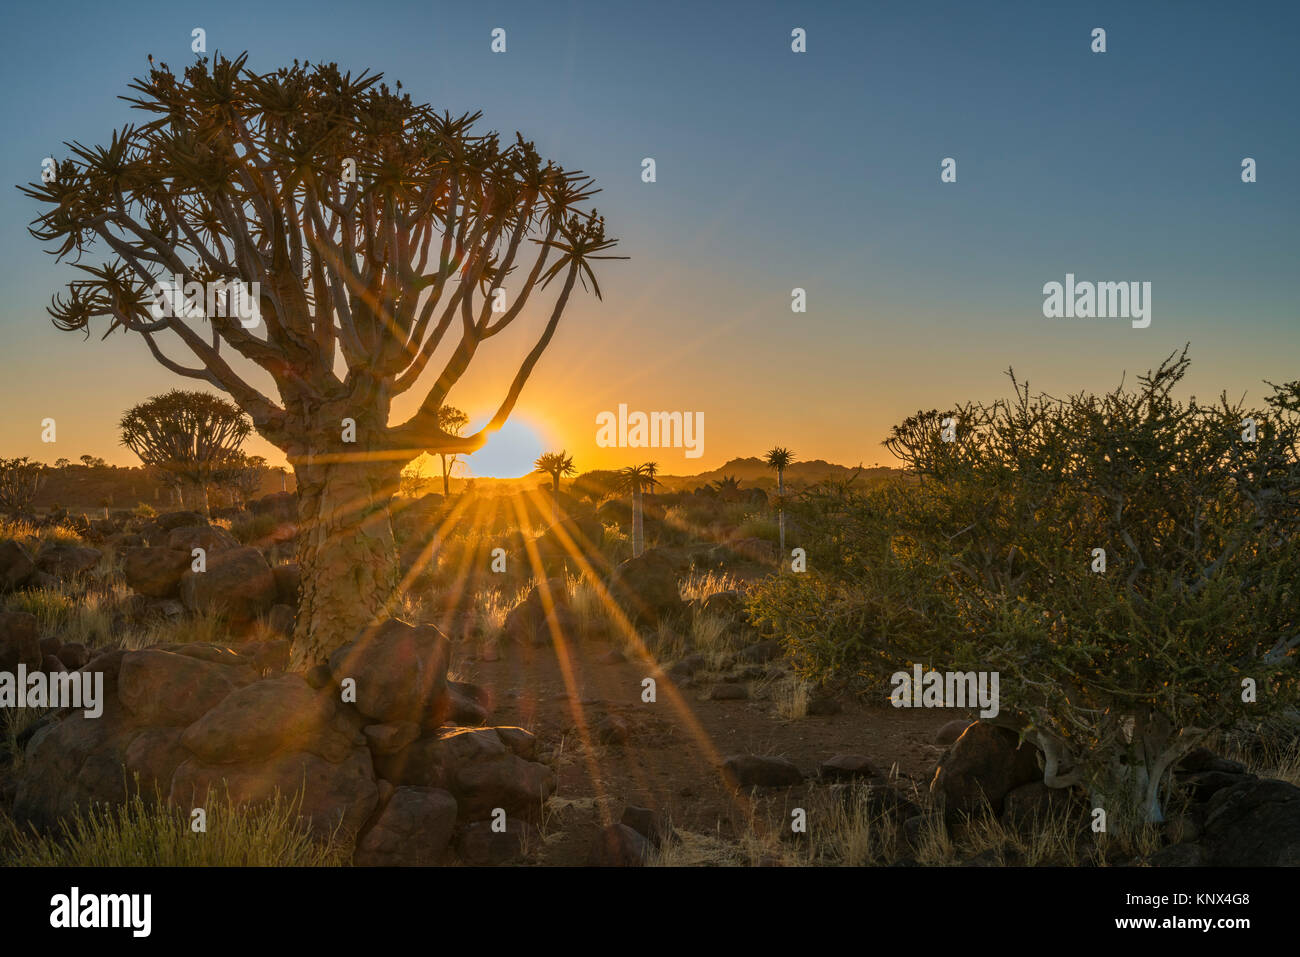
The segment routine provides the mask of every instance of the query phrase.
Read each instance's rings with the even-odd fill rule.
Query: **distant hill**
[[[717,469],[692,476],[661,476],[667,485],[674,488],[691,488],[718,480],[730,475],[739,479],[743,485],[768,487],[776,485],[776,473],[759,457],[744,457],[732,459]],[[800,486],[809,485],[829,480],[842,481],[851,477],[859,469],[817,460],[797,461],[785,470],[785,480],[788,485]],[[861,469],[861,479],[882,478],[898,471],[887,467]]]

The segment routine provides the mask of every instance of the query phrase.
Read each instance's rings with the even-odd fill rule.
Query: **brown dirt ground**
[[[545,844],[529,861],[553,865],[584,865],[595,835],[606,820],[617,820],[625,805],[637,805],[665,812],[675,828],[731,841],[751,823],[749,799],[726,786],[719,765],[725,756],[744,752],[785,757],[808,776],[833,755],[849,753],[867,756],[876,770],[888,775],[895,764],[900,782],[925,786],[943,749],[933,744],[936,729],[966,712],[900,709],[869,705],[844,697],[839,715],[784,719],[760,682],[750,683],[751,701],[708,701],[709,690],[722,679],[710,674],[681,688],[659,673],[656,703],[642,703],[642,679],[658,673],[652,662],[632,660],[612,665],[599,660],[611,647],[600,642],[574,646],[565,666],[553,648],[502,647],[500,661],[481,661],[465,648],[452,667],[459,677],[487,689],[492,697],[491,724],[525,726],[538,736],[542,758],[558,770],[557,790],[544,828]],[[624,744],[599,744],[595,728],[606,715],[624,718],[630,733]],[[771,798],[797,807],[797,793]]]

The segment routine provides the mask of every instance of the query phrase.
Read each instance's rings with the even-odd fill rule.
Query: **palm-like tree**
[[[552,478],[553,504],[553,523],[557,523],[559,519],[559,494],[560,480],[562,476],[570,476],[576,474],[572,456],[564,450],[557,452],[544,453],[535,460],[534,467],[534,473],[549,474]]]
[[[469,420],[467,415],[461,410],[451,405],[445,405],[440,407],[437,414],[438,426],[446,434],[452,436],[461,436],[463,430],[468,424]],[[449,468],[453,467],[458,457],[458,453],[443,451],[435,452],[441,458],[444,490],[444,498],[449,498]]]
[[[777,472],[778,480],[778,500],[779,544],[780,554],[784,556],[785,552],[784,488],[783,480],[784,472],[794,460],[794,455],[789,449],[782,447],[775,447],[766,453],[764,460],[766,464]]]
[[[650,462],[635,466],[630,466],[620,470],[619,491],[627,491],[631,493],[632,500],[633,522],[632,532],[633,540],[633,557],[639,557],[644,549],[643,515],[642,502],[643,492],[661,484],[657,479],[657,463]]]

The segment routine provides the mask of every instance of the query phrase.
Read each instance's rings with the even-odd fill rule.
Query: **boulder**
[[[624,561],[615,568],[608,581],[607,586],[611,597],[627,614],[635,624],[650,626],[656,624],[661,618],[681,613],[686,606],[680,595],[678,564],[659,549],[648,549],[641,556]]]
[[[578,626],[576,617],[569,608],[566,581],[561,578],[554,578],[533,587],[523,601],[510,610],[505,620],[503,631],[507,639],[519,644],[544,645],[553,641],[556,631],[563,638],[570,641],[577,637]]]
[[[203,548],[208,557],[242,547],[239,542],[227,531],[219,526],[197,525],[173,528],[169,531],[166,541],[166,547],[183,552],[190,557],[194,548]]]
[[[370,753],[363,745],[351,751],[343,762],[333,763],[311,752],[294,751],[282,752],[262,761],[211,766],[202,764],[197,758],[189,758],[178,766],[172,778],[169,799],[184,808],[199,807],[214,799],[240,804],[266,802],[278,794],[289,801],[301,795],[298,814],[309,819],[313,832],[319,836],[331,835],[337,829],[346,834],[357,833],[378,805],[378,793]]]
[[[930,787],[931,793],[944,802],[948,813],[975,811],[986,800],[996,815],[1003,811],[1003,799],[1010,790],[1043,778],[1037,763],[1037,750],[1027,742],[1017,746],[1017,736],[1013,731],[976,721],[961,736],[941,759]]]
[[[348,677],[356,681],[356,709],[377,723],[409,721],[425,726],[436,721],[447,691],[446,674],[450,656],[450,643],[438,629],[430,625],[413,626],[397,619],[388,619],[365,632],[354,641],[335,650],[328,659],[331,675],[336,686]]]
[[[275,604],[267,615],[267,626],[274,632],[287,638],[291,637],[295,628],[296,612],[293,607],[283,604]]]
[[[162,513],[156,517],[155,523],[162,531],[167,532],[180,527],[189,527],[207,524],[207,520],[199,512],[190,510],[177,511]]]
[[[0,671],[15,673],[19,664],[24,664],[30,671],[40,668],[43,657],[40,645],[38,620],[31,613],[15,611],[0,612]]]
[[[472,762],[456,766],[452,775],[452,789],[465,813],[474,816],[490,814],[497,807],[503,808],[508,815],[530,818],[540,815],[542,805],[555,789],[555,773],[548,766],[525,760],[511,753],[490,760]]]
[[[819,770],[819,776],[826,780],[850,780],[858,778],[868,778],[875,777],[877,773],[869,760],[865,756],[852,754],[838,754],[821,763]]]
[[[420,727],[412,721],[366,725],[362,730],[373,755],[390,755],[399,753],[419,737]]]
[[[141,595],[157,598],[172,598],[178,593],[182,576],[190,568],[191,560],[189,554],[162,547],[144,546],[121,548],[123,578],[129,588]]]
[[[1222,867],[1247,867],[1300,866],[1300,788],[1282,781],[1249,778],[1216,792],[1208,802],[1200,844],[1204,848],[1207,865]]]
[[[181,576],[180,597],[186,608],[193,612],[207,611],[222,614],[235,622],[250,622],[268,610],[274,602],[276,594],[275,579],[270,567],[258,549],[251,547],[239,547],[206,556],[206,570],[198,572],[188,568]]]
[[[648,862],[653,849],[647,838],[626,824],[616,823],[603,828],[598,832],[589,852],[587,866],[606,867],[627,867],[642,866]]]
[[[785,787],[802,784],[803,776],[798,767],[788,760],[777,757],[748,754],[730,755],[724,759],[723,770],[730,783],[737,787]]]
[[[255,676],[248,667],[201,660],[191,656],[153,649],[125,653],[121,657],[116,680],[118,698],[139,724],[181,726],[191,724],[236,689],[252,682]],[[98,670],[99,658],[86,667]]]
[[[934,743],[945,747],[953,744],[969,726],[975,722],[969,719],[956,719],[943,724],[935,734]]]
[[[0,593],[5,593],[22,588],[27,582],[28,578],[38,569],[26,549],[18,542],[10,540],[0,542]]]
[[[525,823],[515,818],[507,816],[504,831],[494,831],[490,820],[471,822],[463,828],[456,843],[457,852],[464,864],[472,866],[492,866],[518,862],[523,858],[527,832]]]
[[[625,808],[619,823],[631,828],[647,840],[657,849],[672,841],[672,831],[664,817],[651,809],[630,805]]]
[[[288,674],[279,677],[261,680],[231,692],[185,730],[181,742],[198,760],[207,765],[256,762],[281,751],[309,752],[333,764],[343,763],[354,748],[365,743],[365,739],[332,692],[313,690],[300,675]]]
[[[103,554],[99,549],[63,541],[47,541],[42,545],[35,558],[35,563],[40,570],[58,578],[66,578],[89,571],[97,564]]]
[[[433,788],[397,787],[375,822],[358,841],[354,857],[356,866],[428,866],[442,863],[456,823],[458,807],[455,798],[447,791]]]

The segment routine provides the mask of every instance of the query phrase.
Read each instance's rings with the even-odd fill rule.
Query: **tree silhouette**
[[[453,406],[444,406],[439,409],[438,418],[439,427],[445,434],[460,437],[464,429],[468,424],[468,416],[461,410]],[[445,451],[440,451],[435,453],[441,458],[444,493],[444,498],[449,497],[449,471],[458,458],[458,454]]]
[[[783,480],[784,472],[794,460],[794,455],[789,449],[782,447],[775,447],[767,452],[764,458],[765,463],[777,472],[778,482],[778,496],[777,501],[779,529],[779,547],[781,556],[785,556],[785,518],[784,485]]]
[[[639,557],[644,549],[643,512],[643,493],[661,484],[656,477],[658,468],[656,463],[651,462],[636,466],[630,466],[620,470],[619,491],[631,492],[633,525],[632,530],[633,557]]]
[[[568,455],[566,451],[545,453],[536,459],[534,465],[534,473],[549,474],[552,478],[553,506],[553,523],[559,522],[559,484],[562,476],[570,476],[576,474],[572,456]]]
[[[389,612],[399,580],[389,507],[404,465],[425,451],[472,452],[504,423],[554,333],[577,281],[601,296],[592,267],[616,241],[605,236],[604,220],[583,205],[596,192],[589,177],[541,159],[531,142],[475,131],[480,114],[441,114],[382,83],[382,74],[344,74],[336,64],[298,64],[261,75],[247,68],[245,55],[200,59],[177,76],[162,62],[131,84],[129,100],[149,121],[115,132],[107,146],[72,144],[49,183],[29,183],[22,191],[45,207],[29,229],[63,258],[104,246],[111,260],[98,266],[77,262],[82,274],[48,308],[58,328],[86,332],[97,322],[141,337],[155,359],[174,372],[226,391],[295,469],[299,504],[298,554],[303,576],[291,667],[306,668]],[[535,294],[559,279],[538,338],[518,365],[492,418],[470,437],[448,435],[438,413],[484,343],[512,326]],[[247,288],[256,307],[237,317],[206,309],[201,291]],[[406,421],[389,423],[393,401],[418,386],[422,399]],[[429,383],[423,374],[441,345],[446,362]],[[259,388],[251,372],[274,383],[278,401]]]
[[[0,511],[15,515],[28,511],[41,483],[43,465],[23,457],[10,459],[0,459]]]
[[[250,423],[237,406],[217,396],[204,392],[172,390],[137,405],[127,411],[119,422],[123,444],[132,450],[145,465],[161,470],[180,491],[184,506],[209,514],[207,489],[234,460],[234,455],[250,432]]]

